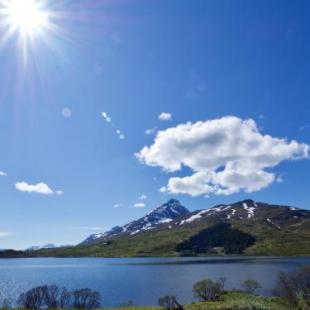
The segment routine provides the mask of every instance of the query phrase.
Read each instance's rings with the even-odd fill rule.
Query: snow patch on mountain
[[[253,217],[254,217],[254,213],[257,205],[255,204],[254,203],[254,207],[251,207],[247,205],[248,204],[244,202],[243,204],[242,204],[244,208],[247,212],[248,213],[248,217],[249,219]]]
[[[143,217],[135,221],[133,221],[121,227],[117,226],[108,231],[104,233],[94,234],[88,237],[82,244],[86,245],[101,239],[117,236],[121,234],[125,234],[134,235],[157,228],[158,226],[167,224],[173,221],[178,218],[186,215],[190,213],[178,200],[174,199],[170,199],[168,202],[156,208],[149,212]]]

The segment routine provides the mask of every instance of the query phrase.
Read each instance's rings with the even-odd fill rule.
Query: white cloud
[[[9,237],[15,235],[13,233],[4,231],[0,231],[0,238]]]
[[[249,192],[257,191],[270,185],[277,179],[277,175],[269,170],[285,160],[295,160],[309,158],[310,146],[306,144],[270,136],[261,134],[257,128],[255,121],[251,119],[245,120],[232,116],[202,122],[181,124],[158,133],[152,146],[145,146],[136,156],[141,162],[147,165],[160,167],[167,172],[181,171],[184,166],[192,170],[192,175],[181,177],[172,177],[166,186],[160,189],[161,192],[167,192],[175,194],[181,193],[193,196],[212,194],[221,194],[228,195],[242,191]]]
[[[114,204],[113,207],[114,208],[118,208],[122,207],[122,204],[116,203],[118,204]]]
[[[102,112],[102,116],[106,121],[106,122],[110,123],[111,121],[111,119],[106,112]]]
[[[28,182],[18,182],[15,184],[15,188],[21,192],[36,193],[47,195],[52,195],[54,194],[59,195],[63,195],[64,193],[62,190],[54,191],[45,183],[40,183],[32,185],[27,183]]]
[[[135,203],[134,206],[134,208],[143,208],[147,205],[144,203]]]
[[[150,135],[156,132],[157,128],[158,127],[153,127],[155,128],[152,128],[145,130],[145,134],[148,135]]]
[[[6,173],[2,171],[0,171],[0,176],[7,176],[7,173]]]
[[[172,115],[171,113],[163,112],[159,115],[158,119],[159,117],[159,120],[166,121],[171,120],[172,116]]]
[[[147,199],[147,195],[143,194],[139,196],[139,200],[146,200]]]
[[[66,107],[62,109],[62,116],[65,118],[71,118],[72,114],[72,110],[70,108]]]

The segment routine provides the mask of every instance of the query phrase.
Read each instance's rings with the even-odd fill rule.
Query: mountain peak
[[[117,226],[108,231],[104,233],[96,234],[92,235],[85,240],[82,244],[88,244],[93,242],[99,239],[117,236],[122,234],[133,235],[155,229],[159,226],[165,224],[169,223],[180,217],[184,216],[190,213],[188,209],[181,204],[178,200],[174,199],[170,199],[169,201],[163,204],[149,212],[143,217],[137,220],[131,222],[121,227]]]
[[[172,198],[169,200],[168,201],[166,204],[170,204],[168,205],[173,204],[180,204],[179,200]]]
[[[180,216],[182,216],[189,213],[189,210],[181,204],[178,200],[174,199],[170,199],[169,201],[163,204],[149,212],[148,212],[144,218],[149,218],[153,216],[163,219],[164,218],[173,220],[174,219]]]

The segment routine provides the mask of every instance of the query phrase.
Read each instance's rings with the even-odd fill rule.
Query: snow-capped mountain
[[[197,226],[197,224],[206,222],[211,223],[257,220],[261,222],[265,222],[267,225],[279,230],[284,226],[290,225],[303,219],[310,218],[310,211],[299,209],[294,207],[275,205],[247,200],[225,205],[226,204],[217,205],[213,207],[201,210],[190,212],[177,200],[171,199],[166,203],[158,207],[141,218],[123,226],[117,226],[104,233],[93,234],[81,243],[83,245],[88,245],[99,240],[103,240],[106,238],[116,237],[122,235],[128,235],[133,236],[148,231],[156,229],[172,230],[176,228]]]
[[[96,241],[99,239],[105,239],[103,238],[114,237],[123,234],[131,235],[132,236],[142,232],[148,231],[157,228],[161,225],[169,223],[179,218],[183,218],[185,216],[190,213],[188,209],[181,205],[179,201],[175,199],[171,199],[166,203],[156,208],[148,213],[143,217],[137,220],[131,222],[123,226],[118,226],[114,227],[110,230],[104,233],[93,234],[81,243],[82,245],[86,245]]]
[[[267,203],[256,202],[252,200],[246,200],[228,205],[219,205],[206,209],[193,212],[179,221],[175,221],[170,225],[175,226],[180,226],[193,224],[202,221],[210,221],[219,222],[217,221],[226,222],[237,221],[254,220],[265,221],[270,225],[276,227],[277,229],[281,229],[281,225],[287,225],[302,219],[310,218],[310,211],[300,209],[293,207],[267,204]]]
[[[42,249],[52,249],[58,247],[54,244],[45,244],[47,245],[39,246],[32,246],[26,249],[26,251],[36,251]]]

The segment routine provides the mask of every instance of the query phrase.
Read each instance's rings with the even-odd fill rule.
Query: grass
[[[241,310],[245,309],[250,310],[250,309],[265,310],[293,310],[293,308],[286,305],[280,298],[274,297],[266,297],[258,296],[242,292],[228,292],[223,295],[223,300],[215,302],[201,302],[190,304],[184,306],[185,310]],[[158,310],[163,308],[155,307],[141,307],[129,306],[131,307],[126,307],[110,308],[106,310]]]

